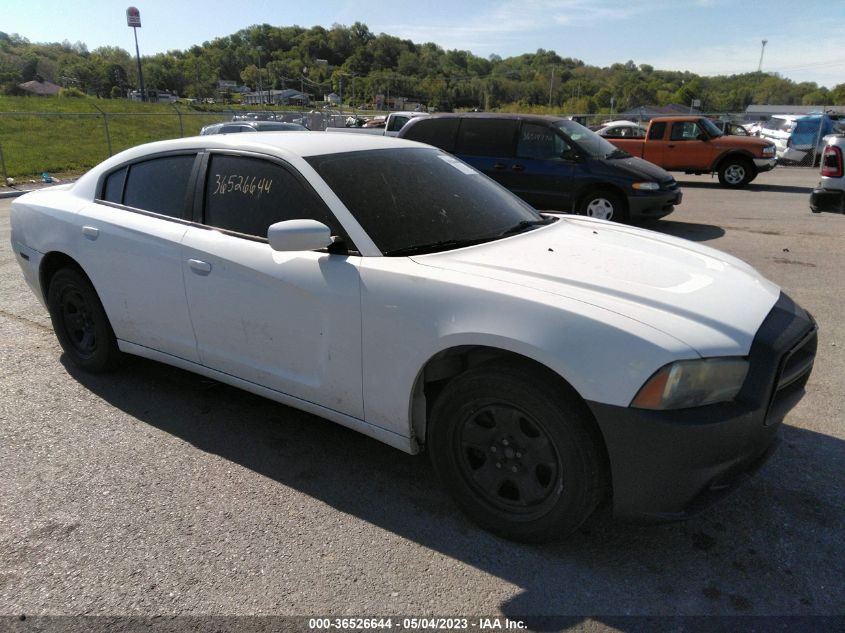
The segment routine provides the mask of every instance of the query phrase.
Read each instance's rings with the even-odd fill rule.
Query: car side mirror
[[[332,242],[330,229],[324,224],[315,220],[307,219],[297,219],[274,223],[268,229],[267,238],[272,250],[283,252],[296,251],[310,251],[328,247]]]
[[[570,147],[562,152],[560,157],[564,160],[572,162],[576,162],[579,160],[579,156],[575,150]]]

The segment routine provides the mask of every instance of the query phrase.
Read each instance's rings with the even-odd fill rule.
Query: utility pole
[[[264,104],[264,98],[262,81],[261,72],[261,52],[263,49],[261,45],[256,46],[258,62],[258,84],[259,100],[259,104]]]
[[[759,60],[757,72],[760,73],[762,68],[762,64],[764,52],[766,45],[768,40],[764,39],[763,38],[762,42],[760,59]]]
[[[555,66],[552,66],[551,69],[550,83],[549,92],[549,108],[553,107],[552,106],[552,100],[553,84],[554,78]]]

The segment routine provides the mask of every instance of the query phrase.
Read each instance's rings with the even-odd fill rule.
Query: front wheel
[[[504,537],[526,542],[540,542],[564,537],[582,524],[597,506],[601,495],[599,449],[589,428],[591,421],[583,403],[545,375],[530,368],[496,363],[479,366],[455,378],[447,385],[434,406],[429,426],[429,453],[437,476],[464,512],[483,528]]]
[[[101,372],[114,368],[118,361],[120,353],[118,349],[115,336],[95,289],[85,275],[73,268],[64,268],[55,273],[50,281],[47,296],[47,304],[55,334],[64,351],[75,365],[90,372]]]
[[[726,187],[737,188],[743,187],[749,183],[756,175],[754,168],[748,160],[743,158],[731,158],[724,161],[720,166],[718,172],[718,177],[721,184]]]
[[[587,194],[581,199],[579,207],[579,213],[594,218],[624,222],[627,218],[627,212],[624,201],[618,194],[608,191],[604,191],[598,190]]]

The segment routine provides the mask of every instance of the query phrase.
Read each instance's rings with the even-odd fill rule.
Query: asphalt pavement
[[[842,630],[845,599],[844,381],[845,377],[845,216],[809,212],[809,192],[818,179],[816,170],[776,168],[742,191],[725,190],[712,177],[677,175],[685,192],[682,206],[650,228],[704,243],[744,258],[814,314],[820,325],[818,360],[804,399],[787,417],[782,448],[752,481],[716,506],[687,522],[646,526],[621,523],[601,511],[567,541],[547,546],[519,545],[492,536],[467,521],[435,482],[426,456],[410,456],[334,424],[186,372],[141,359],[130,359],[116,374],[92,376],[77,371],[62,356],[46,312],[27,289],[9,246],[9,200],[0,200],[0,612],[0,630],[22,630],[41,616],[196,616],[319,616],[470,617],[477,630],[480,615],[524,620],[533,628],[593,631],[692,630]],[[296,627],[309,630],[308,620],[296,620]]]

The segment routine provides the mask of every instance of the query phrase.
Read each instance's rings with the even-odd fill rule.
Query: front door
[[[274,252],[265,239],[268,226],[282,220],[304,218],[320,220],[339,232],[330,211],[291,167],[264,159],[220,154],[210,158],[205,187],[203,222],[209,228],[189,227],[181,245],[188,304],[202,364],[213,369],[357,418],[363,418],[361,363],[361,319],[360,286],[357,257],[316,251]]]

